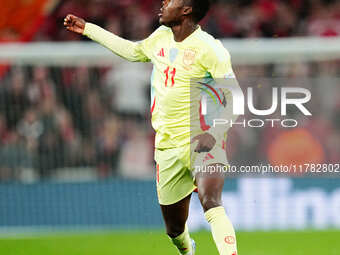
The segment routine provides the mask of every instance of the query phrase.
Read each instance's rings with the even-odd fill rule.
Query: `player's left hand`
[[[208,152],[214,147],[216,143],[216,140],[211,134],[207,133],[203,133],[205,134],[201,134],[194,137],[191,142],[193,143],[196,141],[198,141],[198,143],[194,151],[199,153],[202,152]]]

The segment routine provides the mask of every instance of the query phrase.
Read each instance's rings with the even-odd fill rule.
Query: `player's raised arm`
[[[133,62],[148,62],[149,60],[147,56],[143,52],[141,43],[129,41],[122,38],[94,24],[86,22],[85,20],[76,16],[70,14],[65,17],[64,21],[64,25],[67,30],[80,34],[84,35],[106,47],[107,48],[117,55],[123,58]]]

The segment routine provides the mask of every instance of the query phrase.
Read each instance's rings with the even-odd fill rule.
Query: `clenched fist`
[[[69,14],[65,17],[64,22],[64,26],[65,26],[67,30],[80,34],[83,34],[85,27],[85,23],[86,23],[84,19],[78,17],[71,14]]]

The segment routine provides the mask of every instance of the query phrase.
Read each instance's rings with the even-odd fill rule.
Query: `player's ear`
[[[183,9],[183,13],[184,15],[188,15],[192,14],[192,7],[190,6],[184,6]]]

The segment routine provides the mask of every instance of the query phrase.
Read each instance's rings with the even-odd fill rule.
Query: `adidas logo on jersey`
[[[158,56],[165,57],[164,50],[164,48],[162,48],[157,55]]]

